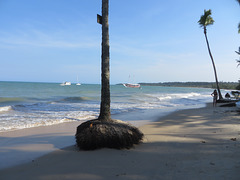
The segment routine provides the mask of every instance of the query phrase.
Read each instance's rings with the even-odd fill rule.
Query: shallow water
[[[84,84],[79,86],[74,85],[68,86],[61,86],[57,83],[37,83],[15,82],[0,82],[0,131],[8,131],[18,129],[29,128],[39,126],[45,126],[72,121],[85,121],[98,116],[100,107],[100,95],[101,85]],[[132,88],[126,88],[121,85],[111,85],[111,113],[117,117],[123,117],[126,113],[133,114],[140,114],[138,117],[139,120],[152,116],[156,112],[159,116],[180,109],[200,107],[204,107],[206,102],[210,102],[213,98],[209,95],[212,93],[212,89],[194,88],[165,87],[153,86],[144,86],[140,89]],[[128,118],[129,121],[137,119],[136,118]]]

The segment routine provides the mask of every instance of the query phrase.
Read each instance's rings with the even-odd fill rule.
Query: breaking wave
[[[0,107],[0,113],[3,112],[7,112],[13,110],[12,107],[13,106],[3,106],[5,107]]]
[[[70,86],[67,90],[56,84],[40,84],[35,88],[34,84],[28,84],[32,87],[27,87],[24,85],[22,90],[19,90],[19,84],[15,84],[19,94],[8,94],[11,90],[4,91],[6,97],[0,97],[0,131],[8,131],[18,129],[29,128],[39,126],[47,126],[60,123],[72,121],[84,121],[95,118],[99,115],[100,107],[100,102],[99,85],[83,85],[80,87]],[[145,112],[145,110],[156,110],[159,112],[167,112],[171,109],[180,109],[186,107],[190,108],[200,104],[204,104],[211,99],[210,94],[212,90],[202,89],[176,88],[154,87],[145,87],[141,89],[128,89],[122,86],[117,86],[113,85],[111,92],[111,114],[114,115],[130,112]],[[18,97],[7,97],[15,95]]]

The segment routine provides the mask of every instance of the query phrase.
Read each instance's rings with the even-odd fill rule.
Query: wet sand
[[[148,180],[161,179],[165,180],[172,179],[174,180],[179,179],[188,180],[197,179],[227,179],[238,180],[240,176],[240,116],[236,111],[237,107],[218,107],[214,108],[209,104],[206,108],[184,110],[178,111],[158,119],[158,121],[139,127],[145,135],[143,143],[130,150],[103,149],[92,151],[80,151],[76,149],[73,135],[75,132],[76,124],[71,123],[66,131],[66,126],[60,125],[48,127],[44,131],[41,126],[33,133],[31,128],[23,135],[17,131],[9,132],[8,137],[0,137],[6,143],[1,143],[0,149],[1,155],[24,153],[26,157],[34,151],[43,152],[44,155],[38,158],[34,158],[25,163],[12,167],[0,169],[0,180],[19,179],[53,180],[78,179],[90,179],[94,180],[101,179],[125,179]],[[15,145],[10,143],[11,138],[22,138],[19,144]],[[2,162],[7,163],[9,159],[1,159]],[[47,154],[47,150],[54,151]],[[65,145],[66,148],[60,148]],[[27,143],[24,144],[25,139]],[[29,142],[32,137],[33,139]]]

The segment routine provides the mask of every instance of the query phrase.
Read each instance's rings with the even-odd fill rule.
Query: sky
[[[110,84],[129,82],[135,83],[142,82],[171,82],[180,81],[184,82],[193,81],[204,81],[211,82],[215,81],[211,60],[208,53],[203,31],[198,22],[205,9],[211,9],[215,23],[207,28],[207,34],[217,70],[219,81],[230,82],[237,82],[240,77],[240,67],[237,68],[236,59],[240,58],[235,52],[240,47],[240,35],[237,28],[240,18],[240,7],[235,0],[167,0],[109,0],[110,70]],[[100,84],[101,80],[101,25],[97,23],[97,14],[101,14],[101,0],[0,0],[0,81],[56,82],[61,83],[65,81],[77,82],[77,76],[80,83]]]

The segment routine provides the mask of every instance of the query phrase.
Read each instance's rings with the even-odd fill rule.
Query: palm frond
[[[198,22],[200,26],[201,27],[205,27],[209,25],[212,25],[214,22],[213,18],[211,16],[212,12],[211,14],[211,9],[207,10],[204,10],[204,14],[203,14]]]
[[[237,67],[240,66],[240,60],[236,60],[238,64]]]

